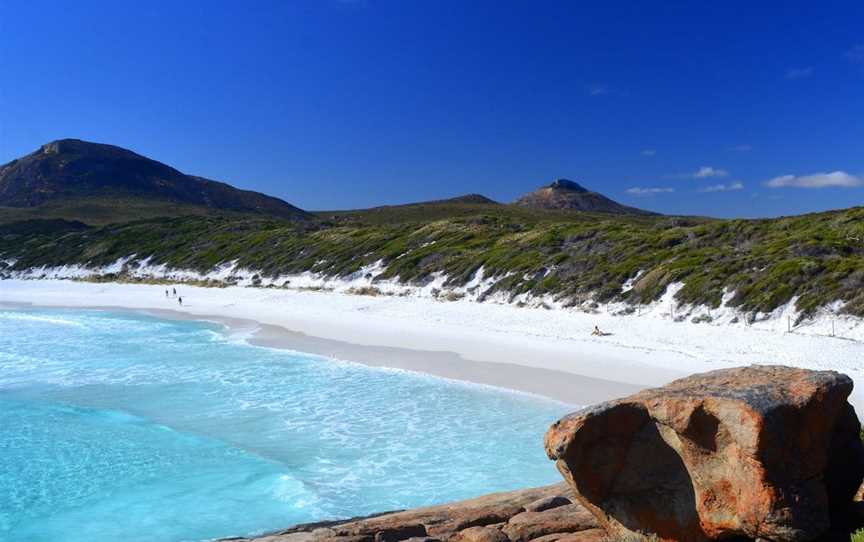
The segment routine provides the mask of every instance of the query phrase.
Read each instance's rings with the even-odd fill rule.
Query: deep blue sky
[[[663,212],[725,216],[768,216],[864,204],[864,145],[864,2],[542,2],[381,0],[117,2],[62,2],[0,0],[0,163],[24,154],[53,139],[72,137],[121,145],[189,172],[276,195],[307,209],[350,208],[440,198],[476,191],[505,202],[557,177],[568,177],[623,202]]]

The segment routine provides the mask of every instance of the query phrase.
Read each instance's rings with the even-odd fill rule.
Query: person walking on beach
[[[182,307],[183,302],[182,297],[179,297],[178,300],[179,305],[181,305]]]
[[[172,288],[174,298],[175,297],[177,296],[176,288]]]
[[[168,298],[169,296],[169,292],[167,288],[165,291],[165,297]]]

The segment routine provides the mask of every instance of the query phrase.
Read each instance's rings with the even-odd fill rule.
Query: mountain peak
[[[576,182],[568,179],[560,178],[553,181],[547,188],[559,190],[564,190],[584,193],[589,191]]]
[[[623,215],[627,214],[638,215],[655,214],[643,210],[623,205],[599,193],[587,189],[576,182],[563,178],[559,178],[550,184],[524,195],[513,203],[519,206],[536,209],[555,210],[566,210],[616,214]]]
[[[35,154],[53,155],[66,154],[86,154],[90,155],[104,153],[119,153],[131,156],[139,156],[133,152],[123,148],[111,145],[91,142],[72,138],[65,138],[52,141],[41,146],[39,151]]]
[[[0,166],[0,206],[24,208],[40,207],[45,204],[64,204],[72,202],[121,201],[146,201],[159,206],[166,204],[276,216],[295,219],[309,216],[304,212],[279,199],[254,192],[242,190],[220,182],[184,174],[169,166],[117,146],[68,138],[52,141],[41,146],[37,151]]]
[[[70,140],[66,139],[64,140],[58,140],[47,143],[41,146],[40,151],[41,153],[46,155],[59,154],[63,152],[67,152],[67,147],[70,142],[74,142],[79,140]]]
[[[41,146],[41,152],[45,154],[57,154],[63,152],[68,152],[89,145],[95,145],[94,143],[90,143],[79,139],[67,138],[60,139],[49,142]]]

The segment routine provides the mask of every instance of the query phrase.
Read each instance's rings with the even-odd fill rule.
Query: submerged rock
[[[860,423],[847,399],[854,385],[849,377],[832,371],[813,371],[777,366],[751,366],[696,375],[616,401],[604,403],[569,415],[552,426],[545,436],[546,449],[573,490],[575,498],[591,512],[611,537],[635,540],[651,535],[662,540],[689,542],[735,538],[794,542],[816,540],[832,529],[842,529],[854,496],[864,477],[864,448],[859,437]]]

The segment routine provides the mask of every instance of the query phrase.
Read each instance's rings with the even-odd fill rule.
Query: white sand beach
[[[287,348],[351,361],[414,371],[539,394],[580,406],[630,393],[643,387],[659,385],[686,374],[727,367],[760,363],[837,370],[848,374],[858,383],[864,382],[861,358],[864,348],[859,341],[815,334],[787,333],[774,326],[752,327],[741,325],[676,322],[652,314],[626,316],[464,301],[444,302],[426,298],[352,295],[343,293],[243,287],[209,288],[175,285],[184,302],[165,296],[165,285],[78,282],[64,280],[0,280],[0,303],[50,307],[111,308],[152,311],[179,317],[213,320],[226,324],[236,337],[264,346]],[[864,393],[858,388],[851,399],[859,410],[864,404]],[[601,337],[590,335],[595,324],[607,334]]]

